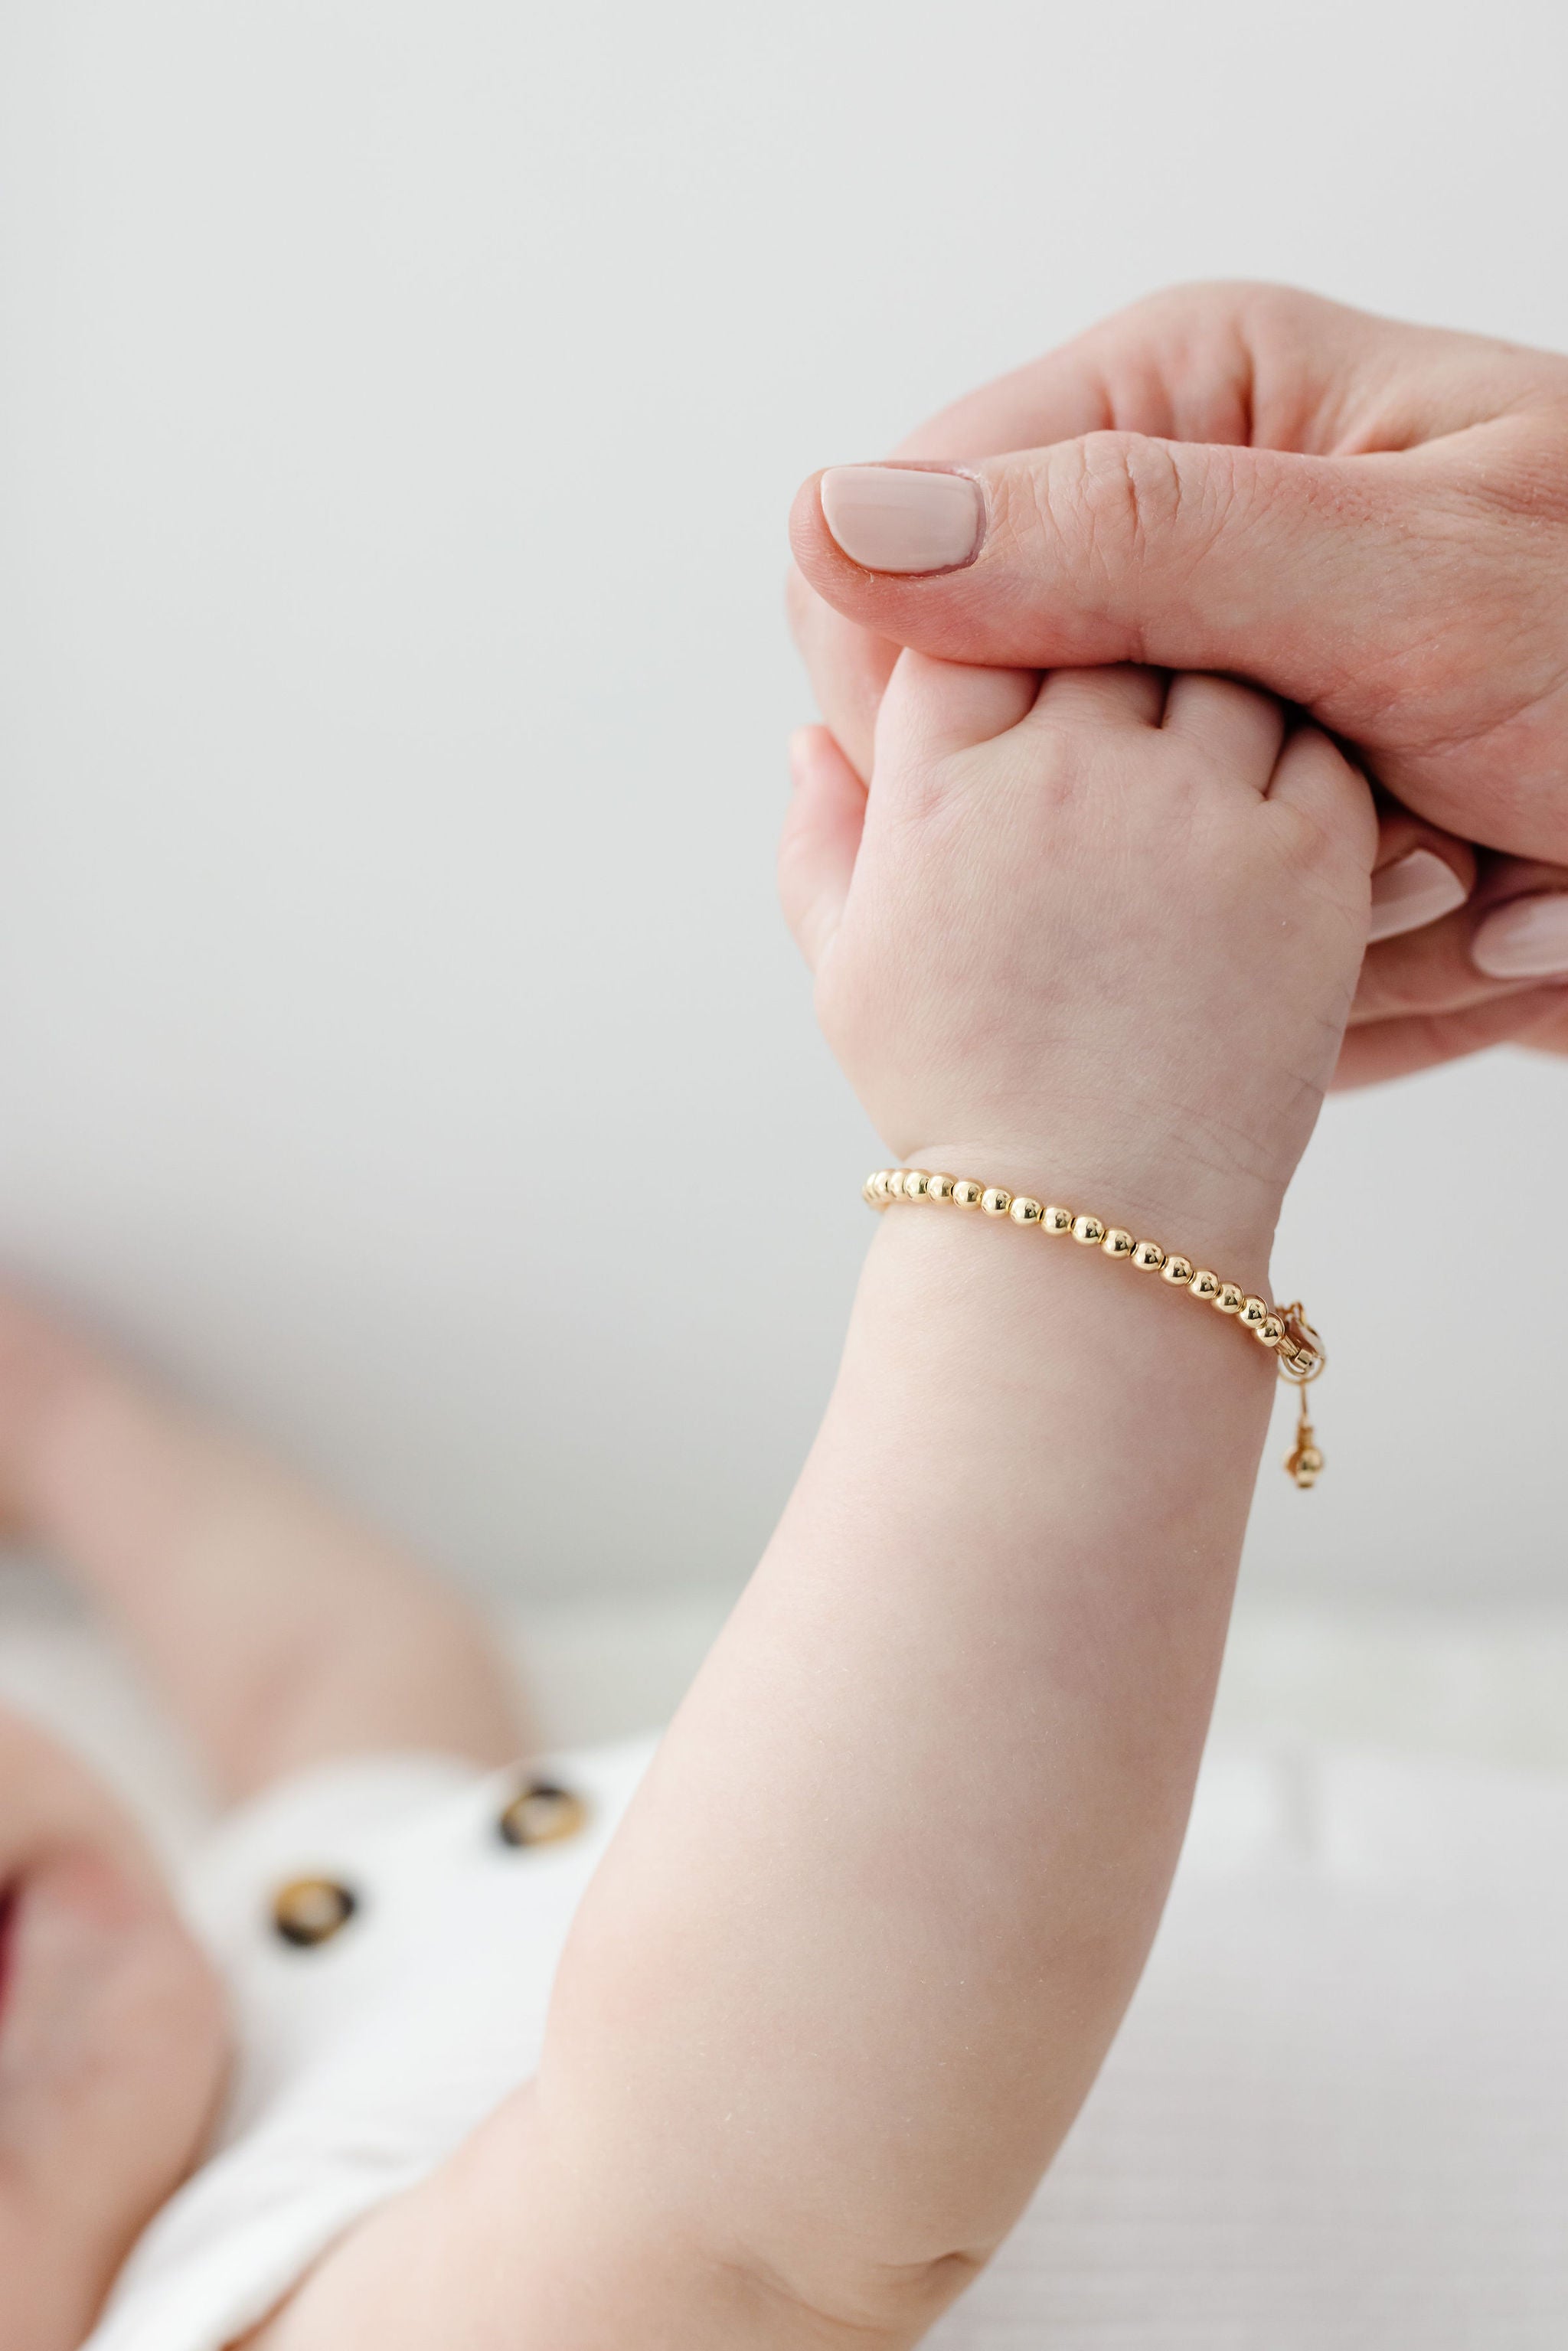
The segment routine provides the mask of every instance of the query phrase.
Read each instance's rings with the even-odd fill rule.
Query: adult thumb
[[[961,468],[903,463],[834,467],[802,486],[790,522],[795,558],[812,588],[841,612],[880,635],[940,658],[1036,667],[1140,661],[1165,667],[1239,671],[1293,701],[1312,705],[1393,639],[1409,585],[1410,507],[1423,460],[1417,452],[1331,457],[1102,431]]]

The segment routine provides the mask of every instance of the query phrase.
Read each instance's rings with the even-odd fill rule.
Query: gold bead
[[[1162,1279],[1175,1286],[1183,1286],[1194,1281],[1195,1276],[1191,1261],[1179,1255],[1169,1255],[1161,1269]]]
[[[973,1179],[960,1178],[953,1180],[950,1196],[953,1205],[966,1208],[979,1207],[983,1195],[983,1186]]]
[[[904,1170],[904,1196],[909,1200],[920,1200],[926,1196],[929,1177],[925,1171],[918,1169]]]
[[[1303,1493],[1323,1475],[1323,1457],[1314,1442],[1314,1430],[1310,1420],[1303,1420],[1295,1435],[1295,1448],[1286,1455],[1286,1468]]]
[[[887,1173],[887,1196],[891,1200],[903,1196],[904,1180],[904,1170],[894,1168]]]
[[[1133,1262],[1137,1269],[1147,1270],[1160,1270],[1166,1263],[1166,1255],[1162,1246],[1148,1240],[1138,1242],[1133,1252]]]
[[[1099,1218],[1092,1214],[1081,1214],[1073,1221],[1071,1228],[1073,1238],[1082,1245],[1099,1247],[1104,1239],[1106,1228]]]
[[[1040,1223],[1043,1215],[1042,1203],[1028,1196],[1014,1196],[1008,1212],[1011,1219],[1021,1226],[1030,1226]]]
[[[1281,1318],[1270,1312],[1254,1331],[1254,1336],[1265,1346],[1271,1349],[1277,1348],[1284,1336],[1284,1324]]]
[[[931,1174],[927,1179],[926,1196],[930,1201],[946,1202],[951,1199],[954,1189],[954,1179],[949,1174]]]
[[[1071,1232],[1074,1221],[1074,1214],[1070,1208],[1055,1205],[1046,1205],[1042,1217],[1042,1229],[1048,1233],[1057,1235]]]
[[[1254,1295],[1247,1295],[1240,1308],[1239,1319],[1241,1326],[1254,1332],[1258,1332],[1270,1316],[1270,1308],[1265,1301]]]
[[[1241,1310],[1244,1301],[1244,1294],[1236,1284],[1222,1280],[1212,1301],[1216,1310],[1225,1314],[1236,1314]]]
[[[1200,1269],[1190,1272],[1190,1291],[1193,1296],[1206,1302],[1215,1301],[1222,1286],[1218,1277],[1207,1269]],[[1172,1262],[1186,1262],[1184,1260],[1173,1260]]]
[[[1109,1228],[1105,1233],[1100,1245],[1103,1253],[1113,1259],[1126,1259],[1134,1254],[1134,1244],[1133,1235],[1121,1228]]]
[[[979,1204],[984,1213],[995,1217],[1006,1216],[1009,1212],[1012,1196],[1005,1187],[993,1186],[986,1188],[981,1196]]]

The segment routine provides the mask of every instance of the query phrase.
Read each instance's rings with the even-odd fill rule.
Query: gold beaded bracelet
[[[1152,1240],[1136,1240],[1129,1230],[1106,1225],[1100,1217],[969,1179],[916,1169],[889,1169],[870,1175],[862,1189],[868,1205],[881,1212],[896,1200],[950,1205],[1054,1236],[1070,1235],[1078,1243],[1141,1270],[1157,1272],[1166,1283],[1231,1317],[1275,1356],[1280,1375],[1300,1391],[1296,1444],[1283,1466],[1301,1489],[1312,1487],[1325,1466],[1306,1406],[1305,1388],[1326,1368],[1326,1352],[1299,1301],[1279,1308]]]

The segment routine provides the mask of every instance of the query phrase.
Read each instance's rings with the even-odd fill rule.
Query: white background
[[[1562,94],[1568,82],[1568,11],[1529,5],[537,5],[523,0],[10,0],[0,26],[0,1254],[467,1573],[546,1591],[743,1575],[765,1536],[821,1405],[867,1222],[855,1188],[878,1152],[811,1028],[808,991],[772,909],[784,731],[810,709],[779,618],[784,511],[797,477],[821,463],[876,454],[941,401],[1164,280],[1269,275],[1411,317],[1568,344]],[[1504,1055],[1332,1108],[1291,1205],[1276,1270],[1312,1301],[1336,1357],[1319,1415],[1331,1477],[1304,1499],[1266,1468],[1250,1568],[1260,1585],[1545,1597],[1562,1569],[1568,1066]]]

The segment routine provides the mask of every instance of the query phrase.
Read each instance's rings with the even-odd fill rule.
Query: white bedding
[[[1151,1965],[1117,2046],[1049,2181],[998,2262],[931,2339],[948,2351],[1561,2351],[1568,2335],[1568,1613],[1460,1616],[1404,1611],[1298,1613],[1249,1607],[1239,1615],[1186,1852]],[[34,1581],[0,1588],[0,1690],[29,1703],[106,1764],[176,1850],[204,1816],[201,1789],[115,1658]],[[618,1737],[664,1717],[723,1614],[719,1598],[696,1593],[664,1601],[528,1612],[508,1625],[550,1744]]]

